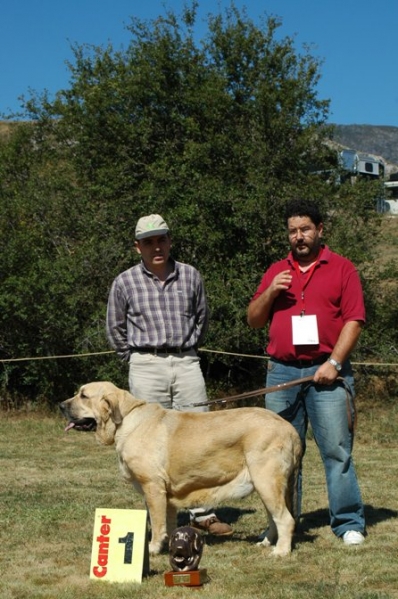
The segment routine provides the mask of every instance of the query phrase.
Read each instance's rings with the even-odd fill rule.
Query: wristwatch
[[[327,361],[334,366],[337,371],[340,372],[342,368],[342,367],[341,363],[330,357]]]

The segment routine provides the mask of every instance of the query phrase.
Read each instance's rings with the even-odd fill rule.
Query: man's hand
[[[277,274],[274,278],[269,288],[271,293],[274,298],[278,296],[280,292],[288,290],[291,284],[292,279],[292,275],[290,270],[286,270]]]
[[[327,361],[321,365],[317,370],[314,376],[314,382],[323,385],[329,385],[333,384],[339,375],[338,371],[336,369],[330,362]]]
[[[265,326],[269,318],[273,303],[277,296],[283,291],[287,291],[291,285],[292,275],[290,270],[285,270],[276,275],[267,289],[256,299],[249,304],[248,311],[248,324],[253,328],[259,328]]]

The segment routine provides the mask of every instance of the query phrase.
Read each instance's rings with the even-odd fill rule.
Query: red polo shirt
[[[292,274],[292,283],[290,289],[281,292],[274,302],[270,317],[269,332],[269,342],[266,349],[270,356],[283,361],[313,359],[332,352],[344,324],[350,321],[358,321],[365,322],[365,312],[363,294],[359,276],[353,264],[347,259],[331,251],[328,247],[324,246],[319,260],[312,272],[298,275],[291,251],[287,258],[274,264],[266,271],[252,300],[260,296],[270,285],[275,276],[282,271],[290,270]],[[303,308],[306,315],[316,315],[319,335],[319,345],[292,345],[292,316],[301,314]],[[301,296],[304,287],[304,300]]]

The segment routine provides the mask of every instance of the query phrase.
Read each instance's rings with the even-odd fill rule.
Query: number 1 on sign
[[[124,543],[125,545],[124,560],[124,564],[132,564],[133,549],[134,537],[134,533],[130,532],[124,537],[119,539],[119,543]]]

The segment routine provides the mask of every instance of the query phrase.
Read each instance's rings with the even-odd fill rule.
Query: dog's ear
[[[117,425],[122,423],[123,418],[120,410],[119,403],[119,394],[116,392],[112,392],[106,394],[102,397],[103,407],[109,418]]]

